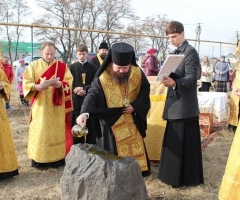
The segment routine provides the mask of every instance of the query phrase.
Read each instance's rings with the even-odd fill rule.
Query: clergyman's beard
[[[101,54],[100,57],[104,60],[106,56],[106,54]]]
[[[128,69],[130,70],[126,73],[124,73],[114,72],[110,66],[109,71],[110,71],[110,75],[114,83],[117,84],[121,85],[122,84],[126,84],[128,82],[128,78],[129,78],[131,72],[131,68]]]

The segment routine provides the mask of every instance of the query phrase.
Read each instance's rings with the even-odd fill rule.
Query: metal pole
[[[220,45],[220,56],[218,57],[221,57],[221,42]]]
[[[39,28],[47,28],[51,29],[66,30],[78,31],[89,32],[95,32],[111,34],[127,35],[134,36],[150,37],[159,38],[164,38],[168,39],[168,37],[166,36],[160,36],[144,34],[137,34],[133,33],[119,32],[112,31],[98,30],[87,29],[73,28],[68,27],[50,26],[39,25],[29,24],[22,24],[10,23],[6,23],[0,22],[0,25],[9,26],[15,26]],[[199,41],[202,42],[206,42],[215,43],[219,43],[219,41],[201,40]],[[236,43],[224,42],[220,42],[223,44],[228,44],[237,46],[236,45]],[[185,40],[192,41],[196,41],[196,39],[185,38],[187,39]]]
[[[31,45],[32,47],[31,52],[32,62],[33,60],[33,27],[31,27]]]
[[[200,54],[200,36],[199,34],[198,47],[198,54]]]

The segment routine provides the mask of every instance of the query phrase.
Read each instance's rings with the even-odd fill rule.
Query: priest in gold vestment
[[[42,46],[42,58],[30,63],[24,72],[23,77],[23,84],[24,96],[26,100],[31,101],[30,122],[27,155],[32,161],[32,167],[45,167],[43,168],[52,167],[58,167],[65,164],[65,157],[70,148],[71,144],[67,143],[72,141],[70,119],[69,113],[72,109],[72,103],[71,88],[73,79],[70,71],[66,63],[61,62],[55,59],[55,47],[53,43],[49,42],[45,42]],[[49,85],[44,85],[49,83],[45,80],[55,80]]]
[[[228,128],[230,129],[232,128],[235,133],[236,129],[236,128],[238,124],[239,118],[239,98],[234,92],[231,93],[230,104],[230,113],[228,123],[229,124]],[[240,82],[240,41],[239,39],[238,45],[236,51],[236,56],[237,60],[234,64],[235,76],[235,78],[233,82],[232,91],[237,90],[235,89],[239,88]]]
[[[230,151],[225,170],[222,180],[221,187],[220,185],[219,197],[218,195],[219,200],[238,200],[240,197],[240,153],[239,149],[240,137],[240,127],[239,122],[237,128]],[[234,89],[233,91],[236,96],[240,97],[240,87]]]
[[[8,178],[12,178],[14,176],[18,175],[18,164],[13,137],[10,126],[5,107],[3,103],[3,99],[8,102],[10,96],[10,92],[11,86],[4,72],[0,66],[0,180]]]
[[[230,105],[230,113],[229,124],[235,126],[233,127],[237,127],[231,147],[224,174],[222,180],[218,197],[219,200],[236,200],[240,199],[240,152],[239,150],[240,136],[239,113],[239,109],[240,87],[240,76],[239,72],[240,66],[239,62],[240,56],[240,39],[238,42],[238,46],[236,51],[236,55],[238,59],[238,63],[235,67],[236,72],[236,77],[234,81],[233,88],[231,96]]]
[[[148,158],[143,139],[146,135],[147,121],[146,119],[148,111],[150,107],[150,100],[149,96],[150,90],[150,85],[146,77],[139,66],[137,66],[133,47],[126,43],[121,42],[113,44],[109,52],[102,65],[97,72],[94,80],[90,88],[81,108],[81,114],[77,119],[77,123],[82,126],[86,125],[86,120],[97,115],[101,128],[101,135],[98,135],[98,145],[118,156],[129,156],[135,158],[138,162],[144,177],[150,174],[150,167]]]

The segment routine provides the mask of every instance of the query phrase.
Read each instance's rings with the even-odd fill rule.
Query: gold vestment
[[[233,91],[240,88],[240,62],[235,68],[236,72],[235,73],[235,78],[233,82],[231,95],[230,100],[230,110],[229,121],[228,123],[232,125],[237,126],[238,124],[239,118],[238,120],[239,110],[239,97],[236,95],[235,95]]]
[[[65,111],[64,104],[57,106],[53,104],[53,87],[49,87],[48,89],[40,92],[32,107],[30,112],[31,118],[29,129],[28,148],[28,157],[33,160],[40,163],[46,163],[58,161],[64,159],[66,155],[66,141],[65,118]],[[43,59],[39,59],[31,63],[30,63],[24,72],[23,79],[23,87],[25,99],[29,101],[33,98],[36,92],[34,89],[34,86],[41,76],[56,60],[55,60],[50,63],[45,62]],[[69,83],[71,87],[73,79],[70,71],[67,66],[63,80]]]
[[[121,116],[115,123],[111,128],[115,137],[116,145],[119,156],[129,156],[135,158],[138,162],[142,171],[148,170],[145,148],[144,147],[143,139],[135,124],[133,120],[132,114],[122,114]],[[108,71],[105,71],[101,74],[100,79],[106,99],[107,104],[108,108],[119,107],[123,107],[126,99],[128,100],[130,104],[136,99],[140,89],[142,77],[142,73],[140,67],[131,66],[131,73],[128,79],[128,84],[119,86],[113,82]]]
[[[240,153],[239,149],[240,135],[240,127],[238,127],[235,134],[230,151],[225,170],[221,185],[220,187],[219,196],[218,195],[219,200],[238,200],[240,197]]]
[[[4,72],[0,66],[0,82],[2,82],[4,86],[4,92],[0,92],[0,143],[0,173],[2,173],[14,171],[18,169],[18,164],[13,137],[9,122],[4,104],[3,99],[6,101],[9,101],[10,93],[11,86]]]
[[[159,161],[160,159],[162,144],[163,139],[166,125],[166,121],[164,120],[163,120],[162,116],[165,104],[167,92],[167,87],[160,83],[161,82],[152,81],[150,82],[151,86],[150,95],[151,107],[148,114],[147,119],[147,127],[146,136],[144,139],[146,147],[148,153],[148,157],[150,161]]]

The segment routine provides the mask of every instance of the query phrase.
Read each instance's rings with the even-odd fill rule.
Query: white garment
[[[211,64],[210,66],[204,65],[202,63],[201,68],[202,66],[202,72],[201,81],[204,82],[210,82],[211,84],[212,79],[213,67]],[[207,76],[203,76],[204,71],[206,74],[207,72]]]

